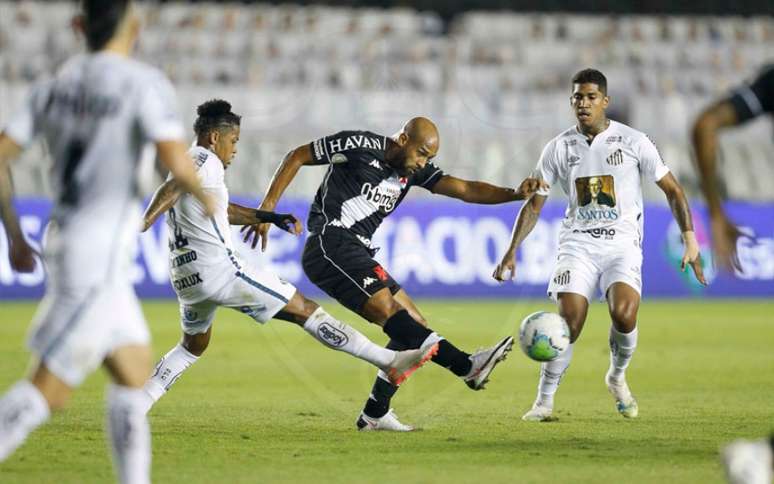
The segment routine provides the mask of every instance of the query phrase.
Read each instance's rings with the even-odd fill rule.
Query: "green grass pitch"
[[[572,362],[556,400],[559,421],[548,423],[525,423],[519,419],[533,401],[539,367],[516,350],[493,374],[488,390],[472,393],[461,381],[434,364],[422,369],[406,383],[393,403],[400,418],[424,429],[410,434],[355,433],[353,423],[370,389],[375,370],[351,357],[325,349],[296,326],[274,321],[262,328],[235,311],[219,310],[210,350],[151,411],[154,481],[161,483],[296,483],[300,482],[363,483],[378,482],[431,483],[468,482],[491,483],[599,482],[708,483],[723,482],[716,449],[731,438],[764,436],[774,428],[774,301],[667,302],[645,301],[640,314],[640,344],[627,376],[640,405],[640,418],[629,422],[618,415],[602,380],[608,364],[607,332],[609,325],[604,304],[594,304]],[[35,432],[20,450],[0,466],[0,483],[101,483],[113,480],[103,432],[104,376],[101,371],[88,379],[66,410]],[[470,302],[426,300],[418,304],[433,327],[468,352],[516,332],[520,319],[533,310],[553,308],[548,301]],[[8,387],[25,371],[28,360],[23,343],[34,304],[1,303],[0,310],[0,390]],[[172,302],[148,302],[143,305],[154,335],[154,354],[160,356],[180,338],[176,307]],[[386,336],[330,301],[325,307],[381,343]]]

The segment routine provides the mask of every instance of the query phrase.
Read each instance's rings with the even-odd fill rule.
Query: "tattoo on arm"
[[[523,241],[535,227],[540,215],[540,209],[533,207],[531,202],[529,202],[524,204],[520,210],[516,221],[514,225],[509,250],[514,251]]]
[[[680,228],[681,232],[693,231],[692,217],[691,215],[690,208],[684,193],[682,189],[668,194],[668,202],[673,215]]]

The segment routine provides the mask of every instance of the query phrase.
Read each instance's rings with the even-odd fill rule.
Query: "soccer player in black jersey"
[[[309,233],[302,259],[304,271],[311,281],[342,304],[371,322],[380,325],[390,338],[388,347],[392,349],[418,348],[439,341],[439,350],[433,361],[460,377],[474,390],[482,389],[495,365],[504,359],[513,344],[512,336],[505,338],[492,347],[472,354],[465,353],[432,331],[412,300],[388,272],[373,259],[376,250],[371,243],[371,237],[384,218],[393,212],[413,186],[472,203],[495,204],[528,199],[543,183],[535,179],[526,179],[518,189],[504,188],[482,182],[462,180],[446,174],[431,161],[439,149],[439,133],[430,119],[420,117],[409,120],[398,134],[390,137],[366,131],[343,131],[299,147],[288,153],[277,170],[261,205],[261,210],[273,210],[277,202],[300,168],[307,165],[329,165],[310,210],[308,222]],[[389,408],[390,400],[397,390],[381,371],[356,426],[362,430],[386,430],[409,431],[412,427],[400,423]],[[245,241],[252,239],[253,247],[261,238],[262,248],[266,247],[268,224],[245,227]]]
[[[707,201],[711,220],[713,252],[717,263],[726,270],[741,269],[736,251],[737,240],[741,234],[737,227],[731,222],[723,209],[718,191],[715,164],[717,156],[718,132],[725,128],[740,125],[759,116],[774,113],[774,64],[769,64],[763,68],[757,77],[750,83],[744,84],[733,90],[730,96],[711,105],[700,114],[693,126],[693,142],[701,183],[701,187]],[[774,472],[774,434],[768,438],[754,441],[739,440],[723,448],[723,462],[729,482],[736,484],[743,483],[771,483]]]
[[[742,124],[752,119],[765,114],[771,115],[774,111],[774,63],[764,67],[760,73],[751,83],[741,85],[732,92],[730,96],[711,105],[700,114],[693,126],[693,142],[702,190],[707,201],[711,222],[713,252],[717,263],[725,270],[741,269],[736,252],[736,243],[741,234],[738,229],[729,219],[722,207],[716,176],[716,164],[718,141],[718,133],[721,129]]]

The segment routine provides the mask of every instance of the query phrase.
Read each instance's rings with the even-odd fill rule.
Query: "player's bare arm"
[[[174,206],[180,196],[183,192],[175,180],[171,179],[162,184],[153,195],[151,201],[145,211],[143,217],[143,223],[142,232],[147,231],[161,215],[165,213]]]
[[[34,251],[26,241],[20,228],[18,216],[12,204],[13,192],[13,186],[10,168],[10,162],[19,156],[22,150],[12,139],[4,134],[0,134],[0,217],[5,228],[9,244],[9,258],[12,268],[19,272],[30,272],[34,270],[35,266]]]
[[[270,212],[246,207],[230,202],[228,206],[228,217],[230,225],[249,225],[257,223],[261,223],[272,224],[287,232],[297,235],[301,234],[303,230],[300,220],[292,214]]]
[[[683,257],[681,261],[681,270],[685,270],[687,265],[690,265],[693,270],[697,280],[703,285],[707,285],[702,266],[699,247],[694,231],[690,209],[687,199],[681,186],[670,172],[668,173],[658,181],[657,184],[665,194],[674,217],[680,228],[685,248]]]
[[[517,189],[501,187],[484,182],[463,180],[449,175],[444,175],[433,187],[432,192],[461,200],[469,203],[486,204],[499,204],[519,200],[524,200],[529,198],[541,188],[548,188],[544,181],[533,178],[526,178]]]
[[[501,282],[507,279],[512,280],[515,275],[515,258],[518,247],[534,228],[538,220],[543,207],[547,198],[545,195],[535,194],[521,208],[514,224],[512,235],[509,247],[493,273],[493,278]]]
[[[163,164],[171,173],[180,188],[184,191],[190,193],[202,203],[205,208],[205,212],[209,215],[213,214],[215,210],[215,204],[213,199],[203,190],[195,172],[191,159],[186,152],[184,145],[178,141],[162,141],[156,143],[158,155]]]
[[[316,164],[314,160],[310,145],[302,145],[288,152],[275,172],[271,180],[270,185],[262,202],[258,208],[265,211],[273,211],[278,201],[286,189],[295,177],[301,167],[307,165],[312,165]],[[241,229],[244,241],[249,242],[252,237],[251,247],[254,249],[257,245],[259,240],[261,241],[261,250],[265,251],[268,241],[268,231],[271,225],[268,223],[259,223],[261,224],[246,225]]]
[[[700,177],[702,191],[707,202],[711,220],[713,248],[717,262],[724,270],[741,269],[736,252],[736,242],[741,234],[737,227],[730,221],[722,207],[720,194],[718,189],[716,165],[718,146],[718,133],[723,128],[738,125],[739,121],[735,108],[730,101],[722,101],[711,106],[701,113],[694,125],[692,136],[696,162]]]

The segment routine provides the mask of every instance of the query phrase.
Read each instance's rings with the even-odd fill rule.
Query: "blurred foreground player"
[[[710,106],[700,114],[693,126],[693,142],[702,190],[707,202],[710,215],[713,251],[716,263],[723,269],[729,271],[734,269],[741,270],[736,250],[736,243],[741,234],[739,230],[730,220],[722,207],[716,171],[719,132],[726,128],[740,125],[759,116],[774,113],[774,64],[762,68],[761,72],[751,83],[741,85],[732,92],[730,96]]]
[[[107,390],[107,427],[119,482],[144,484],[150,481],[150,432],[143,408],[143,384],[150,369],[149,333],[131,282],[130,271],[141,213],[137,181],[139,160],[146,145],[153,143],[162,161],[184,188],[201,202],[205,213],[212,213],[213,201],[203,192],[186,153],[172,85],[159,71],[129,58],[139,32],[139,23],[129,0],[85,0],[77,20],[86,37],[89,53],[78,55],[66,62],[53,78],[35,85],[21,110],[11,120],[0,138],[0,211],[9,240],[11,267],[22,272],[34,270],[33,251],[24,239],[11,202],[12,190],[8,163],[41,134],[52,154],[55,198],[45,260],[48,267],[48,283],[28,343],[36,358],[30,378],[18,381],[0,400],[0,462],[6,459],[32,431],[48,419],[51,411],[62,408],[74,388],[99,365],[106,367],[112,381]]]
[[[303,296],[295,287],[268,270],[251,267],[235,251],[232,243],[230,225],[249,225],[257,221],[273,223],[284,230],[297,235],[302,231],[301,223],[291,215],[260,211],[231,203],[224,176],[235,155],[240,133],[241,117],[231,111],[231,104],[222,100],[211,100],[199,106],[194,128],[197,138],[196,145],[188,151],[204,190],[215,199],[217,208],[212,216],[206,214],[198,200],[182,192],[172,176],[158,189],[146,211],[144,229],[149,228],[159,215],[168,211],[167,222],[170,251],[170,277],[180,303],[182,340],[159,361],[152,376],[145,385],[148,409],[165,394],[187,368],[197,361],[209,345],[215,313],[218,307],[228,307],[249,316],[261,324],[275,318],[296,324],[329,348],[345,352],[383,369],[393,384],[398,385],[437,352],[437,343],[418,349],[398,352],[378,346],[361,333],[330,315],[319,305]]]
[[[730,96],[711,105],[700,114],[693,126],[693,142],[702,190],[707,201],[711,221],[713,254],[719,266],[727,271],[742,270],[736,252],[737,241],[741,234],[738,228],[732,223],[722,207],[716,175],[716,165],[719,132],[730,127],[738,126],[762,115],[771,115],[774,111],[774,63],[764,67],[753,81],[742,85],[733,90]],[[768,439],[749,441],[740,440],[729,445],[723,450],[722,457],[729,481],[735,484],[771,484],[773,471],[774,439],[773,435]]]
[[[682,235],[685,246],[681,269],[691,266],[698,281],[706,285],[701,265],[699,247],[694,234],[690,210],[682,188],[666,166],[654,144],[644,133],[607,118],[606,112],[609,102],[606,77],[597,70],[587,69],[579,72],[572,79],[571,105],[578,123],[549,142],[544,149],[535,170],[550,185],[558,183],[569,199],[559,237],[558,259],[548,287],[548,294],[557,304],[559,313],[569,324],[571,345],[558,359],[542,364],[537,397],[532,407],[522,418],[528,422],[552,419],[555,393],[572,357],[573,345],[581,333],[590,303],[599,290],[607,301],[612,324],[610,330],[610,364],[604,381],[615,400],[617,411],[626,418],[638,416],[638,405],[626,382],[625,373],[637,345],[637,315],[640,303],[643,223],[642,179],[654,182],[663,190]],[[514,224],[511,244],[492,276],[499,281],[513,278],[516,267],[515,257],[518,247],[535,226],[548,195],[548,191],[534,195],[522,208]]]
[[[349,309],[381,327],[390,338],[387,348],[398,349],[420,348],[431,342],[439,342],[438,354],[432,360],[459,377],[473,390],[482,390],[496,364],[505,358],[513,343],[513,337],[506,337],[491,347],[471,354],[462,351],[427,327],[427,322],[406,292],[374,258],[377,249],[372,246],[372,236],[385,217],[394,211],[413,186],[471,203],[496,204],[527,199],[538,189],[540,182],[534,179],[525,180],[518,189],[500,187],[482,182],[464,180],[445,174],[431,161],[439,149],[439,134],[434,122],[419,116],[408,121],[399,132],[391,137],[367,131],[343,131],[298,147],[288,153],[276,172],[260,208],[271,211],[302,165],[327,165],[327,170],[310,210],[308,225],[309,233],[302,259],[304,271],[312,282]],[[381,371],[356,425],[359,430],[411,431],[413,427],[400,423],[390,408],[390,401],[397,389]],[[260,238],[265,248],[269,225],[264,224],[247,230],[246,239],[254,235],[254,246]]]

